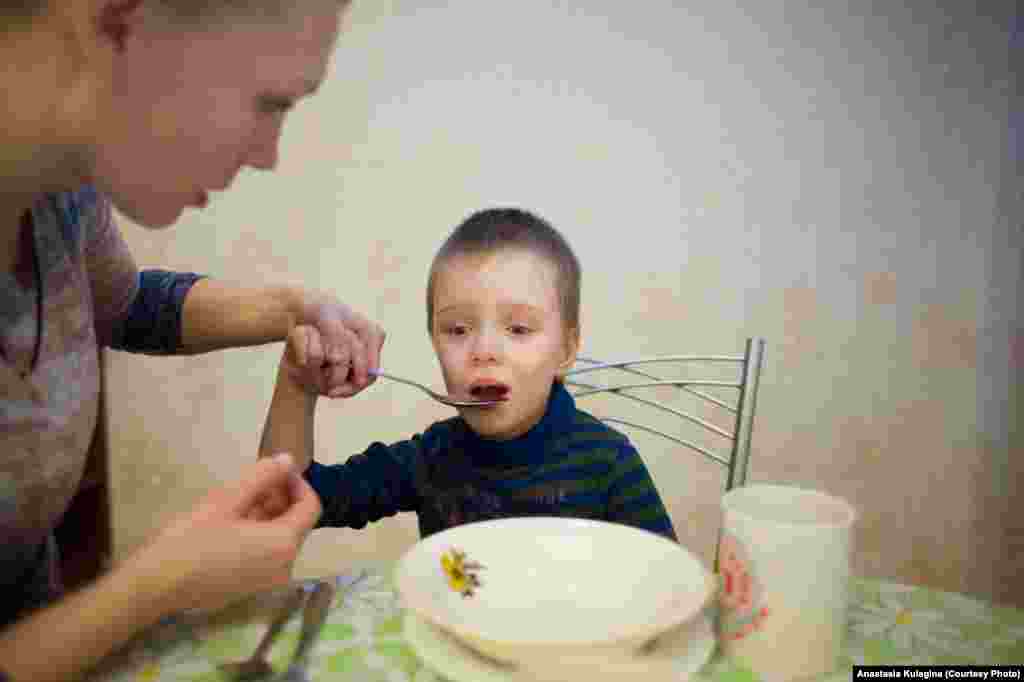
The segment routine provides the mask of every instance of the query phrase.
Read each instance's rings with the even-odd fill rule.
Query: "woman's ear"
[[[138,30],[143,17],[143,0],[98,0],[98,11],[96,25],[99,38],[119,53],[123,50],[126,38]]]
[[[100,129],[102,117],[100,112],[109,97],[116,48],[112,46],[108,33],[112,30],[108,24],[117,23],[113,18],[129,14],[138,14],[144,0],[61,0],[57,2],[48,2],[49,9],[42,19],[49,25],[44,28],[58,41],[53,58],[62,70],[60,75],[61,99],[58,109],[59,114],[67,123],[65,130],[73,131],[78,141],[87,140],[91,142],[96,135],[102,135]]]

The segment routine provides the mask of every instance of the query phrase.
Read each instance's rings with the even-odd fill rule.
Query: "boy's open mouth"
[[[497,383],[482,383],[472,385],[469,391],[473,398],[479,400],[506,400],[509,391],[509,387],[503,384]]]

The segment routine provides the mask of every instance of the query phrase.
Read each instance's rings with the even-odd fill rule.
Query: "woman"
[[[190,353],[283,340],[294,324],[313,324],[327,339],[302,370],[302,380],[328,396],[351,395],[366,387],[378,362],[384,331],[331,297],[288,287],[242,288],[184,273],[138,271],[114,221],[111,204],[144,227],[171,225],[187,206],[205,207],[210,192],[227,188],[242,167],[273,169],[283,116],[295,102],[314,91],[324,75],[345,2],[334,0],[22,0],[0,8],[0,77],[5,95],[0,111],[0,268],[4,280],[0,316],[0,619],[0,666],[12,680],[66,679],[77,674],[136,632],[171,611],[201,605],[209,607],[286,582],[299,547],[319,515],[319,502],[286,457],[257,464],[238,484],[211,492],[194,510],[163,529],[153,541],[92,586],[59,601],[52,530],[76,491],[98,411],[98,348],[104,345],[151,354]],[[267,499],[288,500],[284,507],[268,508]]]

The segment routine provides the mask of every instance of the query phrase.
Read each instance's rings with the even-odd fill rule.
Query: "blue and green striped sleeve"
[[[619,442],[611,473],[608,494],[607,520],[640,528],[677,540],[673,526],[648,470],[637,451],[627,439]]]
[[[323,513],[316,527],[349,527],[359,529],[382,518],[406,511],[416,511],[419,505],[419,497],[414,478],[418,459],[422,457],[424,444],[420,435],[388,446],[378,442],[371,445],[365,452],[354,455],[344,462],[336,465],[323,465],[314,460],[303,475],[317,494],[323,506]]]

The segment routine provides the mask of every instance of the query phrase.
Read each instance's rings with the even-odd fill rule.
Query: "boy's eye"
[[[452,325],[444,328],[444,333],[449,335],[458,336],[464,335],[467,331],[465,326],[461,325]]]
[[[510,325],[509,329],[513,335],[524,335],[530,333],[531,329],[525,325]]]

